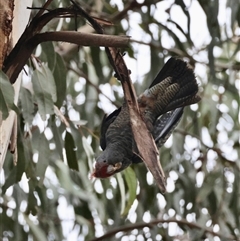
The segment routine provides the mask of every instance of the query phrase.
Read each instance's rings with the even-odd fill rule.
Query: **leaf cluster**
[[[216,236],[221,240],[238,240],[240,229],[240,213],[239,116],[239,98],[240,68],[238,36],[240,21],[240,5],[238,1],[227,0],[225,5],[220,0],[208,1],[152,1],[121,1],[117,4],[110,1],[81,1],[81,6],[94,16],[112,21],[113,25],[103,27],[106,34],[131,35],[131,47],[120,50],[126,52],[125,62],[132,72],[135,87],[138,94],[145,90],[162,66],[170,56],[177,55],[190,62],[195,68],[202,98],[200,103],[185,109],[183,118],[176,131],[160,151],[160,160],[167,177],[167,194],[161,195],[150,173],[143,164],[135,165],[107,180],[90,180],[89,175],[92,171],[95,155],[100,152],[99,145],[100,126],[104,112],[109,113],[122,104],[123,96],[121,84],[113,76],[113,71],[103,48],[75,46],[59,42],[46,42],[39,45],[25,67],[18,106],[13,105],[14,92],[6,77],[2,72],[0,78],[1,84],[0,97],[2,117],[6,119],[11,108],[16,111],[18,118],[17,149],[18,163],[13,165],[14,156],[9,152],[6,157],[1,180],[2,191],[0,201],[0,228],[3,240],[126,240],[198,240],[215,240]],[[90,26],[85,20],[80,18],[54,19],[44,28],[54,31],[60,27],[65,30],[75,30],[75,26],[81,28]],[[64,6],[71,5],[67,0],[53,1],[47,8],[56,9],[60,3]],[[204,24],[208,37],[199,42],[202,32],[196,33],[196,29]],[[202,19],[196,24],[193,12],[195,6]],[[33,0],[33,7],[43,6],[45,1]],[[221,12],[224,7],[231,12],[231,20]],[[38,10],[31,10],[33,17]]]

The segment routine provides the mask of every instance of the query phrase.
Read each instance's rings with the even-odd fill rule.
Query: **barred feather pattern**
[[[149,130],[155,139],[156,144],[161,147],[165,142],[178,123],[182,115],[184,106],[196,103],[200,100],[198,94],[198,86],[192,69],[182,60],[175,58],[170,58],[156,77],[148,89],[138,97],[138,101],[140,113],[143,117],[146,124]],[[113,166],[117,163],[122,163],[121,168],[119,168],[114,172],[111,175],[124,169],[132,163],[138,163],[142,161],[138,153],[131,129],[129,114],[126,104],[124,103],[122,107],[103,119],[100,142],[103,151],[96,160],[96,166],[100,170],[102,166],[113,165]],[[99,174],[95,172],[95,176],[102,177],[110,176],[102,172]]]

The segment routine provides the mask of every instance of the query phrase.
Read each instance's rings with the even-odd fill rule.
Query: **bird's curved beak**
[[[116,171],[122,167],[122,162],[119,162],[114,165],[109,164],[106,162],[96,162],[94,171],[93,172],[91,175],[92,177],[101,178],[106,178],[112,176]]]

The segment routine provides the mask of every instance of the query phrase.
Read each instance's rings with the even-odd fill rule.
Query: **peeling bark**
[[[2,68],[2,65],[5,58],[11,49],[11,38],[12,26],[13,16],[14,4],[14,0],[6,0],[4,1],[0,1],[0,10],[1,8],[0,15],[0,68]]]

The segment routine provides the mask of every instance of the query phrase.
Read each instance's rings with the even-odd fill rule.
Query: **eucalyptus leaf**
[[[51,151],[49,148],[49,143],[44,133],[41,133],[38,140],[39,149],[38,150],[38,161],[36,167],[36,175],[41,179],[39,180],[43,181],[45,174],[45,172],[49,164],[51,156]]]
[[[3,120],[7,119],[7,118],[9,115],[9,110],[3,95],[1,90],[0,93],[0,109],[1,115]]]
[[[70,168],[77,171],[79,170],[78,165],[77,159],[76,156],[76,148],[73,137],[72,136],[69,132],[66,132],[65,141],[65,147],[67,160],[69,167]]]
[[[22,86],[20,93],[21,93],[20,98],[21,98],[22,110],[23,117],[25,121],[25,123],[27,123],[31,124],[33,120],[34,116],[34,107],[33,98],[31,92],[27,89],[23,87]]]
[[[66,69],[64,62],[61,56],[57,54],[56,55],[56,62],[55,67],[53,71],[54,81],[55,79],[56,91],[56,96],[57,94],[56,100],[57,98],[56,105],[59,107],[61,107],[66,97],[67,78]]]
[[[66,129],[62,126],[64,125],[56,126],[56,123],[53,123],[52,126],[53,137],[56,145],[56,151],[62,160],[64,159],[63,156],[63,150],[62,152],[64,145],[64,143],[62,135],[65,130]]]
[[[122,177],[122,174],[118,173],[116,175],[117,179],[120,192],[121,198],[121,214],[122,216],[124,212],[126,207],[126,195],[124,181]]]
[[[10,82],[7,76],[0,70],[0,110],[2,113],[2,117],[4,121],[8,116],[8,113],[11,109],[15,111],[17,111],[17,108],[14,103],[14,91],[13,87]]]
[[[38,69],[33,72],[32,82],[33,84],[33,88],[38,107],[39,112],[42,119],[45,120],[47,114],[53,114],[54,112],[54,103],[56,100],[56,86],[51,71],[47,68],[48,67],[43,65],[42,68]]]
[[[20,2],[24,8],[19,12],[17,6],[14,10],[12,17],[18,19],[16,29],[21,29],[23,23],[26,19],[26,30],[19,40],[13,35],[13,42],[19,42],[15,47],[4,43],[8,55],[2,55],[2,68],[9,76],[18,69],[17,64],[23,64],[21,93],[15,93],[5,74],[1,73],[0,84],[0,121],[7,118],[9,111],[15,108],[17,123],[12,135],[4,136],[5,130],[0,130],[0,163],[2,140],[6,146],[17,141],[15,154],[7,151],[1,175],[0,221],[1,239],[6,240],[103,240],[111,241],[130,240],[223,240],[237,240],[240,232],[240,218],[239,113],[239,42],[240,2],[236,0],[156,1],[119,1],[116,5],[109,1],[82,1],[74,3],[68,0],[52,1],[48,7],[38,0],[33,0],[33,9],[26,9],[24,1],[15,1],[16,6]],[[124,58],[127,68],[131,70],[131,75],[137,95],[144,92],[166,61],[174,55],[193,65],[199,88],[199,93],[202,99],[197,105],[186,107],[181,121],[167,143],[159,150],[161,163],[165,173],[168,192],[163,195],[153,181],[144,164],[136,164],[111,178],[102,179],[89,178],[89,170],[92,171],[94,158],[99,152],[99,141],[102,117],[105,113],[109,114],[115,109],[115,105],[121,106],[124,101],[124,97],[120,81],[113,77],[114,71],[108,59],[105,48],[78,46],[64,42],[50,41],[40,44],[29,62],[18,53],[38,37],[62,34],[66,31],[78,30],[81,34],[94,32],[94,26],[78,10],[79,5],[104,28],[104,34],[119,36],[131,36],[131,44],[125,48],[117,49],[117,53],[129,52]],[[13,104],[14,96],[19,98],[17,103],[19,112]],[[97,40],[98,35],[88,35]],[[17,165],[12,161],[17,158]],[[31,16],[29,23],[27,13]],[[1,1],[4,7],[6,1]]]
[[[55,164],[58,178],[61,185],[66,191],[75,196],[85,201],[88,201],[89,198],[83,190],[78,186],[74,184],[70,177],[68,168],[62,161],[56,160]]]
[[[94,153],[92,149],[91,144],[90,146],[86,138],[83,135],[82,140],[83,147],[86,153],[88,160],[88,165],[91,172],[93,171],[92,165],[94,157]]]
[[[24,215],[24,218],[29,227],[31,231],[34,236],[34,239],[38,241],[48,241],[47,237],[43,230],[37,225],[26,215]]]
[[[124,217],[127,213],[128,215],[129,210],[131,207],[133,203],[136,198],[137,180],[135,173],[131,167],[129,167],[124,171],[124,175],[128,188],[128,193],[129,193],[128,197],[127,204],[122,214]]]
[[[53,42],[49,41],[47,42],[45,42],[41,43],[41,48],[42,50],[41,55],[40,57],[42,62],[47,63],[48,63],[49,68],[52,72],[53,71],[56,65],[57,60],[57,54],[54,48],[54,46]]]
[[[42,74],[45,79],[45,82],[47,82],[47,86],[46,84],[45,88],[48,89],[48,93],[50,93],[52,97],[53,102],[56,102],[57,100],[56,84],[54,78],[52,71],[49,69],[47,65],[42,65],[41,70]]]

